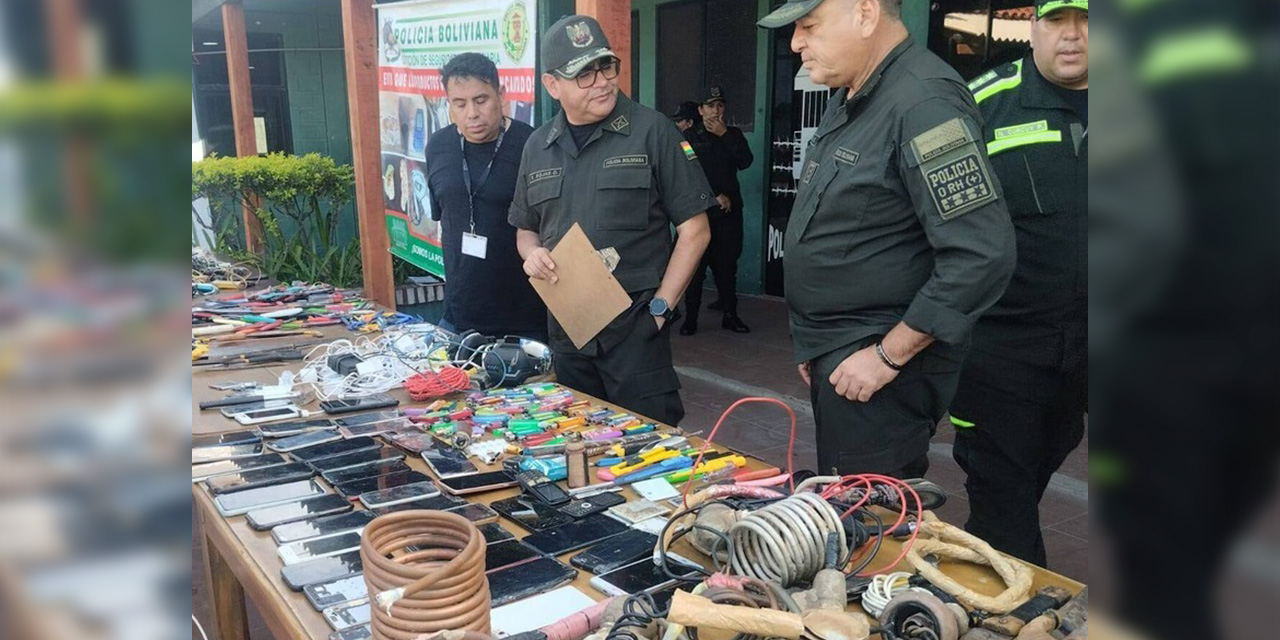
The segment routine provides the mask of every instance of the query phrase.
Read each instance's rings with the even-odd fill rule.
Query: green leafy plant
[[[362,274],[359,241],[355,238],[341,245],[335,237],[340,211],[353,198],[354,176],[351,165],[337,165],[331,158],[312,153],[302,156],[274,153],[263,156],[235,158],[214,156],[192,164],[192,198],[208,197],[219,252],[234,260],[250,262],[271,277],[281,281],[323,281],[342,287],[359,286]],[[262,253],[252,253],[244,245],[242,206],[251,209],[262,228]]]

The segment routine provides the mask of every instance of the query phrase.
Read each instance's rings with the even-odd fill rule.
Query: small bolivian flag
[[[690,160],[696,159],[696,155],[691,145],[688,141],[681,141],[680,145],[686,156]]]

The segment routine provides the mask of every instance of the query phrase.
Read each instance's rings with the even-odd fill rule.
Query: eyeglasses
[[[595,84],[597,73],[603,75],[606,80],[611,80],[618,77],[620,69],[620,61],[615,58],[608,62],[603,64],[585,69],[574,77],[575,82],[580,89],[587,89]]]

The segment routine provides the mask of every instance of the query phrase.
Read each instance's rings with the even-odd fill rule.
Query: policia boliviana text
[[[999,184],[993,174],[982,139],[981,116],[966,85],[951,67],[911,40],[900,18],[901,0],[792,0],[758,22],[769,29],[795,23],[791,44],[814,82],[837,89],[805,153],[784,244],[785,288],[800,374],[810,386],[817,430],[819,472],[881,473],[903,477],[921,477],[928,467],[929,440],[952,400],[975,321],[1002,294],[1014,267],[1014,233]]]
[[[618,92],[618,60],[596,20],[573,14],[549,27],[542,40],[543,85],[563,110],[533,133],[524,149],[508,221],[517,228],[517,244],[528,276],[556,282],[555,266],[549,252],[576,222],[598,250],[616,250],[619,261],[613,273],[634,303],[581,349],[576,349],[553,316],[550,320],[550,346],[555,356],[555,370],[559,383],[617,404],[636,413],[676,426],[685,413],[678,392],[680,385],[672,365],[669,330],[676,303],[681,299],[708,243],[710,234],[705,212],[711,201],[710,188],[692,149],[667,116],[633,102]],[[669,228],[673,223],[679,235],[673,247]]]
[[[1088,214],[1088,0],[1038,0],[1031,35],[1032,53],[980,76],[970,84],[984,119],[983,140],[1004,192],[1017,236],[1017,267],[1003,297],[979,319],[950,414],[956,429],[955,460],[967,472],[966,487],[971,509],[966,528],[1002,551],[1040,565],[1047,563],[1037,507],[1055,471],[1082,440],[1088,400]]]

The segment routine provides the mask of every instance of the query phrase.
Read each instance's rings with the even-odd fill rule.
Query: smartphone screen
[[[322,473],[368,466],[390,461],[403,461],[405,456],[399,451],[387,446],[380,446],[376,448],[363,449],[340,455],[314,460],[308,462],[315,470]]]
[[[248,411],[289,406],[294,405],[293,399],[287,398],[279,398],[265,401],[257,401],[223,407],[220,410],[223,416],[233,420],[235,415]]]
[[[259,427],[259,431],[263,437],[276,438],[300,434],[311,431],[333,430],[337,427],[331,419],[307,419],[292,421],[271,423]]]
[[[334,556],[314,559],[292,565],[282,567],[281,574],[287,586],[296,591],[300,591],[304,587],[311,584],[318,584],[363,571],[359,550],[344,553]]]
[[[625,532],[628,528],[625,524],[602,514],[596,514],[568,524],[530,534],[523,541],[548,555],[556,556],[588,546],[593,543]]]
[[[192,448],[192,463],[195,464],[251,457],[261,455],[263,451],[262,444],[256,442],[230,445],[222,445]]]
[[[196,482],[217,476],[244,472],[250,470],[264,468],[286,464],[285,458],[278,453],[269,453],[256,456],[201,464],[192,466],[192,481]]]
[[[267,443],[267,447],[273,450],[283,452],[289,452],[329,442],[340,440],[341,436],[334,430],[318,430],[304,432],[297,435],[281,438]]]
[[[219,495],[214,498],[215,504],[224,516],[240,515],[254,509],[297,500],[323,494],[324,490],[313,480],[305,480],[263,487]]]
[[[428,464],[438,477],[443,478],[474,473],[478,470],[466,457],[464,453],[452,448],[444,447],[436,447],[422,452],[423,459]]]
[[[571,565],[599,575],[632,563],[652,553],[658,538],[648,532],[632,529],[621,534],[605,540],[587,549],[570,560]]]
[[[436,510],[447,511],[468,504],[464,499],[441,493],[436,495],[371,509],[376,516],[408,510]]]
[[[345,513],[275,526],[272,530],[272,536],[276,543],[281,545],[327,535],[355,530],[364,527],[375,517],[370,511],[352,511]]]
[[[337,431],[345,438],[352,438],[384,434],[400,429],[406,428],[410,423],[406,420],[400,421],[388,421],[350,426],[340,426]]]
[[[336,605],[368,597],[368,593],[363,574],[361,573],[318,584],[306,586],[303,591],[308,600],[317,611]]]
[[[326,494],[294,502],[252,510],[247,513],[247,520],[254,529],[265,530],[286,523],[349,511],[353,508],[349,501],[342,497],[334,494]]]
[[[415,454],[420,454],[434,447],[434,438],[431,434],[417,431],[399,431],[395,432],[390,432],[383,435],[384,439],[390,443],[400,448]]]
[[[429,497],[440,494],[440,490],[432,481],[426,481],[360,494],[359,499],[366,507],[371,508],[394,505],[398,503],[407,502],[420,498]]]
[[[485,572],[492,572],[514,564],[543,556],[539,551],[517,540],[511,540],[487,545],[485,552]]]
[[[457,494],[476,492],[513,486],[517,483],[513,476],[504,470],[491,472],[442,478],[441,483],[449,492]]]
[[[593,582],[601,582],[609,585],[618,592],[626,594],[634,594],[644,591],[654,591],[674,585],[679,581],[670,577],[650,558],[646,558],[637,562],[603,574],[594,579]],[[678,571],[679,563],[673,561],[669,554],[668,559],[668,566],[676,565]],[[602,592],[613,595],[610,591],[605,590]]]
[[[499,514],[487,505],[476,503],[469,503],[448,511],[455,513],[474,523],[492,522],[496,520]]]
[[[430,481],[429,476],[417,471],[410,470],[402,472],[366,478],[333,485],[336,492],[340,495],[350,500],[356,499],[360,494],[415,483]]]
[[[314,445],[292,451],[292,455],[299,460],[307,462],[313,462],[321,459],[367,449],[376,449],[382,445],[370,437],[366,437],[344,440],[336,433],[321,432],[331,436],[334,441]]]
[[[319,406],[322,410],[331,415],[349,413],[370,409],[376,409],[397,406],[399,401],[383,394],[376,394],[363,398],[322,401]]]
[[[314,473],[309,466],[302,463],[290,463],[215,477],[208,479],[205,483],[215,495],[225,493],[310,478]]]
[[[327,481],[334,485],[377,476],[412,470],[403,460],[384,460],[373,464],[325,473],[321,476]]]
[[[478,526],[478,529],[485,538],[487,544],[492,544],[506,540],[511,540],[515,539],[513,534],[497,523],[486,523]]]
[[[338,426],[353,427],[384,422],[403,420],[408,421],[397,410],[390,410],[388,411],[379,411],[354,415],[347,415],[333,420]]]
[[[282,546],[279,554],[286,564],[293,564],[310,559],[334,555],[359,548],[361,540],[361,534],[358,530],[310,540],[301,541]]]
[[[250,443],[259,441],[261,438],[257,432],[253,430],[243,430],[234,432],[194,435],[192,439],[192,447],[203,447],[221,445]]]
[[[251,424],[256,422],[295,417],[299,416],[299,409],[295,406],[286,406],[288,407],[272,408],[242,412],[236,415],[236,420],[242,424]]]
[[[540,531],[568,524],[574,521],[572,517],[565,515],[554,508],[521,495],[492,502],[490,506],[496,511],[525,529],[532,532]]]
[[[487,574],[491,597],[491,606],[498,606],[547,591],[572,581],[577,574],[576,570],[553,558],[543,557]]]

